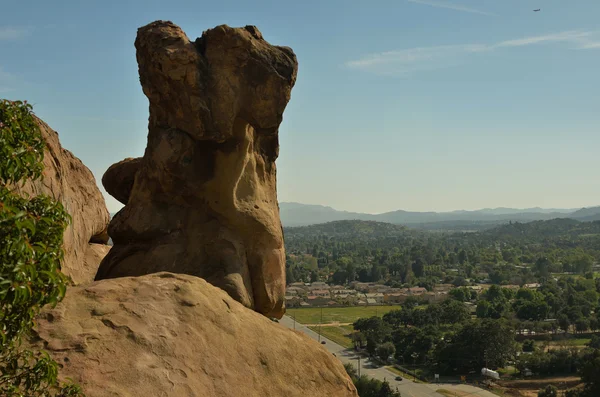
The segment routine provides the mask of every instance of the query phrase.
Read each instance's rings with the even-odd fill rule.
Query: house
[[[384,297],[384,303],[392,304],[395,303],[401,303],[405,301],[407,297],[407,295],[402,293],[392,293],[390,294],[385,294]]]
[[[290,287],[286,288],[286,293],[289,292],[296,295],[301,295],[305,294],[306,290],[302,288],[296,287]]]
[[[382,293],[366,293],[365,295],[365,299],[366,297],[368,303],[371,304],[369,301],[369,299],[373,300],[375,304],[382,304],[384,301],[384,294]]]
[[[541,284],[539,283],[529,283],[531,284],[526,284],[522,287],[529,289],[537,289],[541,287]]]
[[[321,290],[312,290],[310,294],[311,295],[321,297],[325,297],[329,298],[330,296],[331,295],[329,290],[323,289]]]
[[[358,293],[356,290],[351,290],[343,288],[341,289],[332,289],[330,290],[333,295],[354,295]]]
[[[367,298],[367,300],[366,300],[368,305],[376,305],[378,303],[375,299],[371,298]]]
[[[450,291],[450,290],[454,288],[455,287],[451,284],[437,284],[439,285],[435,285],[433,290],[436,292]]]
[[[298,304],[302,307],[309,307],[312,306],[308,303],[303,301]]]
[[[312,284],[311,282],[309,289],[312,290],[319,289],[317,290],[329,289],[329,286],[324,282],[313,282]]]
[[[290,307],[297,307],[300,305],[301,301],[298,297],[294,296],[287,296],[285,297],[285,301],[286,307],[292,308]]]
[[[413,288],[409,288],[405,289],[407,294],[410,295],[414,295],[418,296],[423,294],[427,292],[427,289],[423,287],[411,287]]]
[[[296,290],[292,290],[288,289],[285,293],[286,297],[289,296],[297,296],[298,294]]]
[[[360,305],[366,305],[367,302],[366,301],[361,299],[362,300],[358,300],[357,304]]]
[[[306,300],[311,306],[325,306],[331,299],[328,297],[322,297],[313,295],[309,295]]]

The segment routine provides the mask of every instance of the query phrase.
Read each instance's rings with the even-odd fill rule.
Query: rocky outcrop
[[[24,186],[15,186],[16,192],[22,195],[33,195],[45,194],[62,203],[67,212],[71,215],[72,219],[64,234],[64,260],[62,264],[62,272],[71,277],[76,284],[87,283],[93,281],[101,260],[107,251],[106,245],[101,249],[97,245],[105,245],[108,240],[107,228],[110,218],[103,196],[97,186],[92,172],[76,157],[72,153],[61,146],[57,132],[53,130],[42,120],[35,118],[46,144],[46,149],[44,153],[44,168],[42,178],[34,181],[27,181]]]
[[[356,397],[357,393],[341,363],[323,347],[303,334],[286,328],[241,305],[221,290],[196,277],[169,273],[158,273],[152,275],[99,281],[87,286],[69,288],[65,298],[56,308],[44,311],[37,322],[37,345],[43,346],[62,367],[61,375],[72,379],[80,384],[88,397],[125,396],[200,396],[222,397],[257,396]]]
[[[127,204],[135,180],[135,176],[140,167],[142,158],[127,158],[112,165],[105,173],[102,178],[102,183],[107,192],[116,199],[123,204]]]
[[[180,28],[170,22],[157,21],[139,29],[135,43],[141,84],[150,104],[149,132],[146,152],[141,160],[127,160],[112,167],[102,180],[108,191],[126,205],[112,220],[108,231],[115,245],[101,264],[96,279],[143,275],[163,271],[196,275],[223,289],[242,304],[268,316],[281,317],[284,311],[285,259],[282,232],[277,201],[275,160],[278,156],[278,130],[296,78],[297,62],[293,51],[286,47],[273,46],[266,42],[256,27],[233,28],[223,25],[207,31],[198,40],[190,41]]]

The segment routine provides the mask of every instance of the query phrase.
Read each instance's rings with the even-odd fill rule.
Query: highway
[[[360,364],[360,373],[381,380],[387,380],[393,389],[397,387],[403,397],[444,397],[435,391],[439,389],[445,389],[451,391],[459,391],[465,394],[462,396],[485,397],[498,397],[490,392],[470,385],[460,384],[447,384],[443,383],[435,384],[416,383],[406,378],[401,381],[395,381],[397,375],[383,367],[375,365],[365,358],[361,357]],[[334,355],[343,363],[352,363],[358,371],[358,355],[351,349],[347,349],[340,345],[328,339],[321,336],[321,341],[325,341],[326,345],[320,345]],[[295,326],[295,330],[303,332],[315,340],[319,339],[318,334],[296,321]],[[288,316],[284,316],[278,323],[289,328],[294,328],[294,320]]]

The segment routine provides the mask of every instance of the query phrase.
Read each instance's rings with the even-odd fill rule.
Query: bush
[[[557,397],[558,395],[558,390],[555,386],[551,385],[547,385],[544,389],[541,389],[538,393],[538,397]]]
[[[523,352],[533,352],[535,349],[535,344],[533,340],[529,339],[528,339],[524,341],[522,347]]]
[[[46,352],[25,350],[21,345],[22,337],[27,336],[34,324],[34,319],[44,305],[54,305],[64,297],[68,280],[60,271],[60,262],[63,256],[62,247],[63,233],[70,219],[61,204],[45,196],[21,197],[13,193],[15,184],[41,177],[45,144],[32,114],[32,107],[25,102],[0,100],[0,326],[0,396],[82,396],[79,387],[71,384],[60,385],[58,381],[58,365]]]

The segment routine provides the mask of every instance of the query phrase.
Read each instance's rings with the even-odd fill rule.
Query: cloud
[[[579,49],[600,49],[600,41],[596,42],[591,41],[587,41],[587,42],[581,44],[576,48]]]
[[[586,31],[577,31],[573,30],[550,34],[503,41],[491,44],[469,44],[421,47],[389,51],[366,55],[358,59],[346,62],[345,66],[354,69],[367,71],[387,75],[405,75],[416,71],[436,69],[454,64],[471,54],[481,53],[516,47],[538,45],[546,43],[564,43],[571,44],[573,49],[583,50],[590,49],[600,49],[600,41],[593,41],[596,32]]]
[[[479,10],[464,6],[456,4],[446,2],[430,0],[407,0],[408,2],[418,4],[427,5],[432,7],[449,9],[457,11],[489,16],[496,16],[497,14],[492,13]]]
[[[524,46],[549,42],[563,42],[580,43],[593,34],[592,32],[570,31],[565,31],[559,33],[537,36],[528,37],[514,40],[503,41],[495,45],[494,47],[513,47]]]
[[[30,29],[21,27],[19,28],[4,26],[6,27],[0,27],[0,40],[17,40],[26,36],[30,33]]]
[[[474,53],[487,50],[485,46],[473,44],[474,45],[455,45],[428,47],[422,47],[393,51],[389,51],[376,54],[371,54],[357,60],[347,62],[345,65],[351,68],[365,70],[377,70],[382,74],[405,74],[413,72],[417,70],[434,69],[443,66],[437,61],[443,59],[450,61],[463,54]]]

